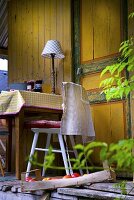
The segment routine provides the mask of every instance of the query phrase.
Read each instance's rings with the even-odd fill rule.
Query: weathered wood
[[[107,183],[109,184],[105,183],[94,183],[96,184],[86,185],[83,187],[87,189],[97,190],[95,191],[100,191],[111,192],[120,194],[121,192],[121,190],[120,189],[115,187],[115,183]],[[134,195],[134,190],[131,189],[134,187],[133,182],[127,182],[126,187],[127,193],[130,195]]]
[[[0,199],[3,200],[19,200],[17,199],[26,200],[40,200],[41,197],[36,195],[29,194],[19,193],[13,193],[9,191],[8,192],[4,192],[0,191]]]
[[[55,191],[51,193],[51,199],[56,199],[69,200],[77,200],[79,199],[75,196],[69,195],[60,194],[56,191]]]
[[[40,190],[53,189],[61,187],[65,187],[79,185],[88,184],[86,183],[102,182],[108,180],[112,178],[111,176],[111,172],[108,170],[102,170],[104,171],[97,172],[83,176],[78,177],[76,178],[60,179],[44,181],[28,182],[22,182],[22,191],[32,191],[40,189]]]
[[[127,198],[125,195],[117,194],[110,192],[98,191],[87,189],[66,188],[58,188],[57,191],[59,194],[63,194],[69,196],[71,193],[72,197],[73,195],[77,197],[84,197],[82,198],[78,198],[81,199],[81,200],[86,198],[88,199],[92,198],[90,199],[99,199],[104,200],[102,199],[107,200],[112,200],[116,198],[123,199],[125,198],[125,200],[133,200],[134,198],[133,196],[127,195]]]

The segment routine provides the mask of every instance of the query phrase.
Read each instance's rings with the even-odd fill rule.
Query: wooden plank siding
[[[42,1],[34,0],[15,0],[8,2],[9,18],[9,67],[9,83],[18,82],[22,82],[27,81],[33,79],[33,80],[42,79],[45,85],[44,88],[49,92],[50,84],[50,69],[51,63],[50,59],[44,59],[41,55],[43,49],[46,42],[51,39],[56,39],[60,41],[65,56],[65,60],[55,60],[55,67],[57,74],[57,91],[60,92],[61,83],[64,79],[64,81],[70,81],[72,74],[71,70],[72,64],[71,56],[72,52],[71,41],[71,0],[40,0]]]
[[[101,90],[99,86],[101,81],[102,80],[109,77],[108,73],[104,77],[100,78],[100,73],[106,66],[111,65],[117,61],[119,55],[118,51],[120,46],[120,42],[126,38],[126,29],[127,27],[125,23],[127,18],[127,1],[113,0],[114,1],[106,0],[81,0],[77,2],[75,0],[75,8],[78,7],[80,8],[79,17],[77,11],[74,10],[75,15],[74,30],[75,35],[74,40],[74,55],[77,57],[74,59],[75,71],[75,81],[80,82],[83,86],[88,92],[88,97],[91,104],[91,108],[93,121],[95,129],[96,136],[96,140],[107,142],[108,144],[117,142],[122,139],[129,137],[131,136],[130,129],[130,107],[129,100],[123,100],[115,99],[107,103],[106,99],[104,94],[100,94]],[[97,150],[93,156],[94,164],[100,164],[98,152]],[[81,70],[81,74],[77,77],[77,70],[79,67]]]
[[[111,143],[115,143],[122,139],[126,138],[126,119],[125,117],[126,113],[125,109],[126,103],[121,101],[118,102],[106,103],[92,104],[91,107],[93,121],[96,135],[96,140],[99,141],[105,142],[109,144]],[[99,160],[99,151],[95,150],[95,152],[93,155],[93,161],[98,164]]]
[[[81,24],[81,63],[89,62],[89,61],[100,58],[110,56],[114,54],[118,53],[118,49],[121,41],[121,34],[120,27],[121,29],[120,20],[120,0],[107,1],[103,0],[82,0],[81,3],[81,12],[80,16]]]

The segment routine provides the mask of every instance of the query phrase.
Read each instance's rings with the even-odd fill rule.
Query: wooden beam
[[[21,187],[21,188],[23,192],[39,190],[54,189],[62,187],[75,186],[89,184],[89,183],[102,182],[108,180],[112,180],[113,175],[112,175],[110,170],[104,170],[102,171],[101,171],[89,174],[75,178],[62,179],[62,178],[55,180],[40,181],[30,182],[22,182]]]

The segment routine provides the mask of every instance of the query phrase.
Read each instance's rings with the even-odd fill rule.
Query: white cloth
[[[63,85],[63,108],[64,108],[61,125],[61,134],[66,135],[76,135],[89,136],[91,141],[95,136],[95,133],[91,116],[90,107],[88,97],[86,92],[82,86],[71,82],[64,82]],[[83,139],[85,138],[86,140],[86,137],[83,137]]]
[[[20,93],[18,90],[14,90],[16,91],[5,92],[7,91],[2,91],[2,93],[0,95],[0,115],[10,114],[14,114],[18,113],[21,109],[25,102]]]

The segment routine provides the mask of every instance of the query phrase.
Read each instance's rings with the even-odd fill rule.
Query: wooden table
[[[15,131],[12,133],[15,134],[15,166],[16,178],[19,179],[21,178],[21,173],[23,170],[23,165],[25,158],[23,152],[23,145],[25,141],[24,140],[24,136],[23,132],[24,128],[24,124],[25,120],[29,118],[29,116],[34,116],[34,119],[36,119],[36,116],[44,116],[49,118],[50,119],[51,119],[51,115],[54,115],[60,119],[62,115],[62,99],[61,95],[56,95],[41,93],[30,92],[24,91],[20,91],[20,92],[22,96],[25,101],[25,103],[22,107],[20,111],[17,113],[5,113],[7,114],[0,113],[0,118],[13,119],[14,119],[15,123]],[[11,138],[13,137],[11,136],[10,136]]]

